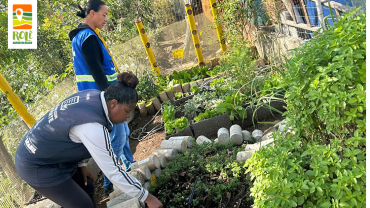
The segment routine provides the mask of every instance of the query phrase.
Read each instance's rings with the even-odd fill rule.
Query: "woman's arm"
[[[102,51],[99,44],[97,38],[93,35],[91,35],[83,42],[82,47],[82,53],[85,60],[88,66],[89,70],[95,81],[95,82],[100,89],[102,91],[107,90],[105,89],[109,87],[110,83],[109,83],[102,67],[103,57]]]
[[[83,143],[94,159],[97,164],[104,173],[112,182],[116,186],[121,190],[129,195],[138,199],[143,202],[147,199],[148,191],[144,189],[138,181],[133,177],[123,170],[116,157],[111,146],[109,134],[106,128],[100,124],[96,123],[90,123],[73,127],[70,132],[70,137],[72,141],[79,143]]]

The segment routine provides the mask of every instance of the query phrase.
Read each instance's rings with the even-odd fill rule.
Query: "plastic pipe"
[[[206,65],[204,63],[204,62],[201,48],[199,38],[197,32],[198,34],[196,27],[192,9],[190,4],[186,4],[185,7],[185,8],[187,15],[190,28],[192,35],[192,37],[195,48],[196,53],[199,65],[202,66]]]
[[[142,23],[140,19],[136,20],[135,22],[138,29],[139,33],[140,36],[148,57],[152,68],[155,72],[156,77],[157,76],[160,75],[160,71],[158,67],[158,65],[155,58],[151,48],[151,45],[148,39],[144,28]]]
[[[223,52],[227,50],[226,43],[226,41],[223,35],[222,27],[221,25],[217,23],[216,19],[218,14],[217,9],[217,7],[216,0],[209,0],[211,7],[211,9],[215,25],[219,42],[222,53]]]
[[[26,107],[18,96],[13,92],[11,87],[5,78],[0,71],[0,88],[2,92],[6,95],[9,101],[17,112],[23,119],[29,128],[31,128],[36,122],[36,121],[32,115],[28,113],[27,109]]]

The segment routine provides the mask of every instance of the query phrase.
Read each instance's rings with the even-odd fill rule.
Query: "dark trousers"
[[[72,177],[72,178],[58,185],[50,187],[36,187],[32,186],[36,191],[51,200],[64,208],[95,208],[96,206],[94,198],[94,186],[92,180],[89,178],[87,178],[87,186],[85,186],[83,178],[79,170],[77,170],[75,174]]]

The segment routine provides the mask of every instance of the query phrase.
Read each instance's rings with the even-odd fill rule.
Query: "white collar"
[[[105,93],[103,90],[100,94],[102,104],[105,114],[110,125],[110,126],[114,126],[113,125],[109,118],[107,104],[105,100],[104,93]]]

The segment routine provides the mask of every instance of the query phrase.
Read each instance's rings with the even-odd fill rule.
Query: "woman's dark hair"
[[[115,99],[117,100],[119,104],[124,104],[122,103],[129,105],[133,103],[137,103],[138,101],[138,95],[136,89],[135,89],[139,82],[138,78],[131,72],[124,72],[117,75],[118,82],[115,83],[109,86],[106,90],[104,95],[106,102]]]
[[[77,12],[77,16],[84,18],[89,14],[91,10],[95,10],[93,11],[98,12],[100,10],[100,6],[105,5],[106,5],[103,1],[99,0],[89,0],[86,5],[84,9],[78,3],[78,8],[81,10]]]

